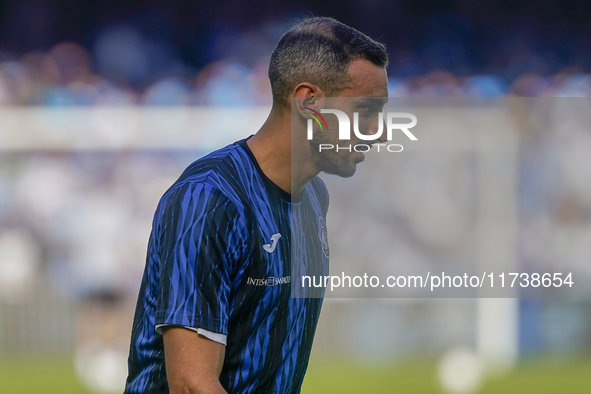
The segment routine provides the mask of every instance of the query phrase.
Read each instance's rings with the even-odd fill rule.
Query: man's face
[[[360,115],[358,124],[360,133],[371,135],[376,133],[379,127],[378,116],[386,102],[388,96],[386,68],[377,66],[366,60],[356,60],[349,65],[348,70],[351,81],[346,87],[339,92],[338,97],[327,101],[326,108],[339,109],[348,115],[353,128],[354,117],[352,113],[356,112]],[[339,140],[338,136],[339,128],[337,117],[333,115],[325,115],[328,130],[316,130],[310,143],[318,169],[324,172],[344,177],[350,177],[356,172],[356,165],[364,160],[364,153],[353,151],[349,152],[348,147],[358,144],[371,145],[385,140],[385,132],[379,139],[368,141],[361,140],[351,131],[351,140]],[[335,149],[319,151],[319,144],[332,144]],[[348,148],[336,151],[336,146]]]

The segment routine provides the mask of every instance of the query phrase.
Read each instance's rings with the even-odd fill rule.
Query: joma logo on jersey
[[[328,126],[322,114],[326,113],[330,114],[334,114],[337,118],[339,126],[339,140],[344,141],[351,140],[351,122],[348,116],[345,112],[334,109],[321,109],[320,113],[309,108],[304,108],[314,113],[305,112],[314,119],[308,119],[307,126],[307,140],[313,140],[313,127],[314,121],[320,126],[321,130],[328,130]],[[410,140],[415,141],[418,140],[409,129],[413,128],[417,123],[417,118],[414,114],[398,112],[389,112],[385,114],[386,124],[387,141],[392,140],[394,131],[399,130],[403,132]],[[403,146],[399,144],[372,144],[339,145],[327,144],[319,144],[319,152],[326,150],[343,150],[359,152],[366,152],[371,149],[371,145],[375,145],[379,153],[381,147],[385,147],[388,152],[402,152]],[[384,113],[380,112],[378,115],[378,129],[376,133],[369,135],[361,133],[359,129],[359,112],[353,112],[353,133],[359,140],[366,141],[374,141],[381,137],[384,132]],[[407,119],[411,122],[401,123],[394,123],[400,119]]]
[[[289,284],[291,281],[291,276],[286,276],[284,277],[278,277],[260,278],[262,279],[247,277],[247,285],[260,286],[274,286],[284,284]]]
[[[271,253],[276,249],[276,246],[278,241],[281,237],[281,234],[279,233],[275,233],[271,238],[272,244],[265,244],[264,243],[263,248],[266,252]]]

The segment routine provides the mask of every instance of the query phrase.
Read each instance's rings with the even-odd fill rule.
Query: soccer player
[[[148,247],[147,259],[134,320],[125,393],[299,393],[306,369],[322,303],[322,297],[292,298],[291,278],[292,263],[322,273],[328,273],[328,249],[325,224],[329,193],[317,175],[322,171],[346,177],[352,176],[364,154],[345,151],[329,154],[318,153],[318,144],[337,142],[337,129],[317,130],[312,141],[307,141],[305,129],[309,108],[319,111],[316,100],[328,97],[387,97],[387,55],[384,46],[356,30],[330,18],[308,18],[295,25],[281,38],[271,56],[269,71],[274,103],[269,117],[256,134],[212,153],[192,163],[161,199],[156,211]],[[298,102],[298,134],[292,139],[291,98]]]

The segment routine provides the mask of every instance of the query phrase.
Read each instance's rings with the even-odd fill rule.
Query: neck
[[[307,145],[306,140],[292,139],[291,110],[284,108],[279,109],[274,107],[266,121],[257,133],[251,138],[247,142],[261,169],[270,180],[282,189],[291,194],[300,194],[307,183],[319,173],[311,159]],[[292,158],[292,148],[303,154]]]

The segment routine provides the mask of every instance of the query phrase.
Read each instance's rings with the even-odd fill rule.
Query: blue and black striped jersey
[[[192,163],[163,196],[156,211],[149,241],[146,264],[135,314],[129,360],[129,371],[125,393],[168,393],[162,337],[156,330],[156,326],[170,324],[202,329],[225,335],[227,342],[220,382],[229,393],[298,393],[306,370],[322,302],[322,294],[304,298],[294,298],[292,270],[300,274],[328,275],[328,249],[324,224],[328,207],[328,194],[323,182],[317,177],[309,182],[300,196],[292,196],[270,181],[261,170],[246,143],[242,140],[212,153]]]

